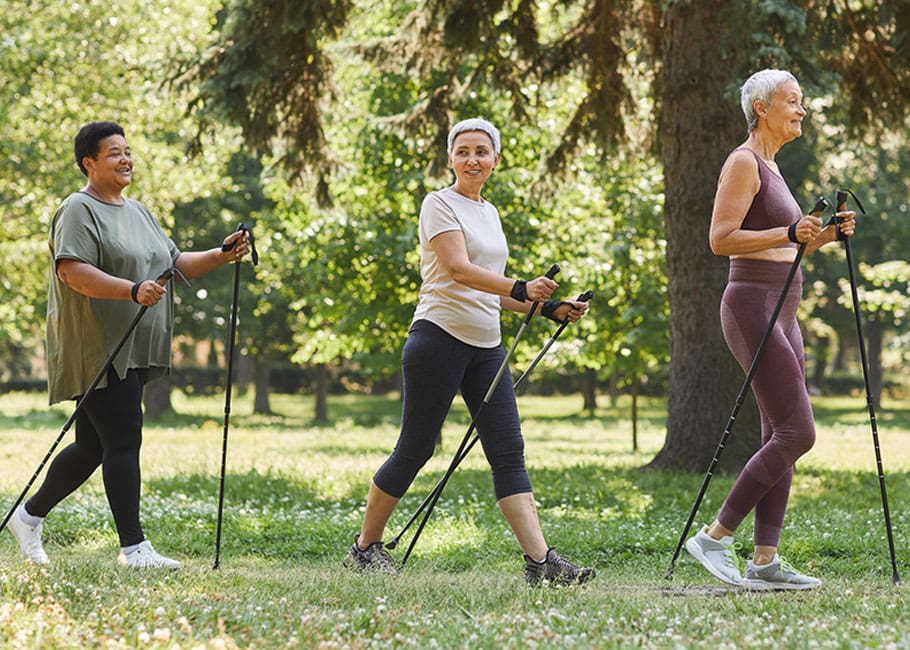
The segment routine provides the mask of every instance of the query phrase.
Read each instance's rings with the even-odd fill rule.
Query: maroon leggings
[[[743,468],[717,516],[719,523],[730,530],[736,530],[744,518],[754,509],[754,541],[755,545],[778,546],[789,495],[795,461],[813,447],[815,439],[814,421],[805,380],[805,364],[802,337],[795,315],[803,292],[801,271],[797,270],[775,325],[767,340],[751,384],[761,416],[762,445]],[[738,258],[730,261],[729,280],[721,302],[721,325],[727,345],[743,369],[748,372],[780,296],[791,264]]]

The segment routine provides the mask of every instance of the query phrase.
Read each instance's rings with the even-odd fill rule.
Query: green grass
[[[795,565],[824,579],[824,587],[811,593],[755,594],[727,592],[683,553],[671,583],[663,576],[704,475],[641,471],[663,442],[665,404],[648,400],[641,409],[640,452],[632,453],[627,401],[589,417],[580,414],[578,397],[520,397],[529,466],[545,534],[567,557],[598,567],[598,579],[581,589],[527,589],[522,582],[522,556],[494,503],[489,471],[478,448],[456,472],[401,577],[361,576],[340,569],[340,562],[359,527],[367,483],[396,440],[399,402],[394,398],[350,396],[332,398],[330,427],[312,424],[312,397],[275,395],[273,416],[252,415],[249,396],[235,396],[232,412],[220,571],[212,570],[224,399],[174,395],[179,416],[146,425],[143,452],[143,520],[147,534],[159,550],[185,561],[185,570],[173,573],[129,573],[116,566],[117,542],[98,472],[45,521],[45,546],[53,562],[45,569],[22,563],[9,533],[0,536],[0,648],[100,647],[549,648],[910,647],[910,605],[904,587],[893,587],[868,419],[862,398],[819,398],[814,401],[818,422],[817,447],[799,463],[781,549]],[[48,409],[41,395],[0,395],[0,496],[4,515],[61,429],[71,407]],[[888,404],[878,419],[899,567],[907,576],[910,475],[910,404]],[[467,413],[459,405],[446,422],[443,448],[428,464],[390,522],[388,537],[394,536],[443,473],[467,427]],[[700,510],[699,522],[713,517],[733,477],[715,476]],[[750,523],[738,535],[749,552]],[[409,537],[392,554],[400,559]]]

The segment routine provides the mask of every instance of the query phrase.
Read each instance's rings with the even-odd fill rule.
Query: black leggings
[[[506,354],[502,347],[480,348],[462,343],[428,320],[419,320],[412,325],[403,351],[402,364],[403,389],[402,420],[400,435],[392,454],[374,475],[374,483],[385,492],[395,497],[403,496],[419,471],[432,455],[438,434],[459,388],[472,415],[477,412]],[[493,471],[494,492],[497,500],[516,494],[532,492],[524,461],[524,445],[510,373],[507,367],[490,400],[484,407],[476,427],[486,457]]]
[[[101,464],[105,490],[118,532],[122,547],[138,544],[145,539],[139,518],[140,486],[141,482],[139,461],[142,438],[142,402],[143,382],[138,370],[130,369],[121,381],[113,370],[108,371],[108,387],[93,391],[86,399],[75,420],[75,442],[62,450],[53,460],[41,487],[26,503],[26,512],[43,518],[61,501],[73,492],[90,477],[97,467]]]

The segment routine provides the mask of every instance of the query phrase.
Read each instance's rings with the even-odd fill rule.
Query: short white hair
[[[495,156],[501,154],[501,142],[499,130],[490,122],[482,118],[470,118],[458,122],[449,131],[447,142],[447,153],[452,154],[454,141],[459,134],[467,132],[473,132],[477,131],[486,133],[490,138],[492,142]]]
[[[766,105],[770,105],[772,95],[784,83],[797,80],[793,74],[785,70],[771,69],[765,69],[752,74],[741,87],[741,104],[750,132],[756,128],[758,120],[758,116],[755,111],[754,104],[756,100],[762,102]]]

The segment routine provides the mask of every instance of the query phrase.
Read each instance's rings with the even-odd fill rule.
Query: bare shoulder
[[[758,176],[758,164],[754,155],[750,150],[743,148],[738,148],[730,153],[726,159],[721,170],[721,174],[727,173],[753,175]]]
[[[752,195],[758,192],[761,183],[758,165],[754,155],[747,149],[737,149],[730,153],[721,170],[717,189],[730,188],[738,192],[746,191]]]

